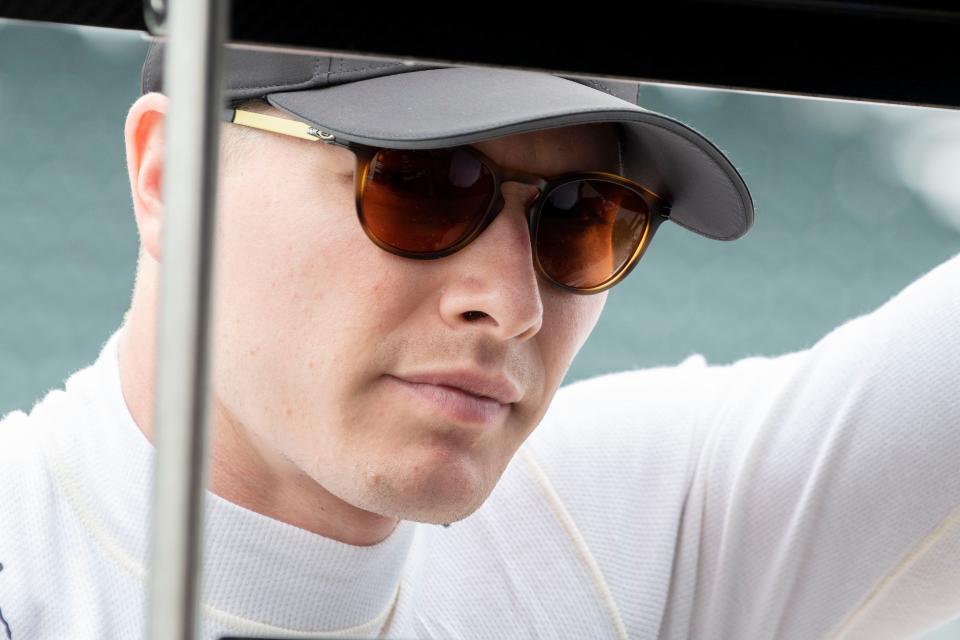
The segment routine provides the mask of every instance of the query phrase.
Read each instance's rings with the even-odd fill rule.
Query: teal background
[[[774,354],[806,348],[847,319],[871,311],[923,273],[960,251],[960,221],[904,177],[904,161],[936,157],[923,148],[953,134],[954,148],[960,148],[959,112],[657,85],[642,86],[640,106],[671,115],[709,136],[740,170],[752,192],[756,207],[756,224],[744,239],[728,243],[709,240],[670,223],[663,225],[650,249],[627,281],[612,291],[604,315],[568,374],[568,381],[608,371],[677,363],[691,353],[703,353],[709,363],[727,363],[749,355]],[[131,296],[138,243],[124,161],[122,126],[127,109],[139,94],[139,73],[147,42],[137,34],[96,29],[0,22],[0,344],[0,416],[14,409],[28,410],[48,389],[61,385],[69,374],[93,361],[110,332],[118,326]],[[960,638],[960,626],[950,625],[926,638]]]
[[[137,36],[117,31],[0,23],[0,237],[0,415],[14,409],[27,409],[49,389],[61,385],[71,372],[91,362],[129,304],[137,255],[138,235],[133,216],[123,148],[123,124],[127,108],[139,93],[139,70],[147,44]]]

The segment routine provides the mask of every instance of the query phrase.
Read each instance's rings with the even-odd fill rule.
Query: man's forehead
[[[552,128],[493,138],[476,142],[471,145],[497,161],[512,166],[533,164],[561,171],[581,169],[588,170],[618,170],[620,155],[620,142],[619,129],[615,123],[590,123]]]

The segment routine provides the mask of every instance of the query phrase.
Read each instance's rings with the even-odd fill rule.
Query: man
[[[211,471],[203,562],[202,636],[383,637],[760,638],[904,637],[960,615],[958,502],[960,255],[939,266],[872,313],[849,321],[805,351],[709,367],[699,354],[677,365],[605,376],[556,389],[598,319],[608,291],[636,265],[658,225],[668,219],[709,237],[734,240],[750,229],[753,205],[738,173],[711,143],[680,123],[640,109],[617,88],[520,71],[434,67],[235,51],[228,61],[215,294]],[[11,413],[0,427],[4,519],[0,531],[0,609],[8,638],[129,638],[143,630],[153,442],[152,397],[163,216],[163,121],[169,107],[159,76],[161,49],[152,47],[144,67],[143,95],[131,106],[123,133],[141,249],[131,309],[96,361],[26,413]]]

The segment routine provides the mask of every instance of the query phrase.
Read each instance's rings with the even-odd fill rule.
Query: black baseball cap
[[[604,122],[620,123],[624,176],[645,186],[671,203],[670,219],[696,233],[716,240],[734,240],[744,235],[753,224],[754,210],[751,194],[738,171],[717,146],[693,128],[668,116],[639,107],[638,83],[608,79],[600,80],[564,76],[546,72],[492,67],[444,65],[248,47],[227,46],[222,74],[226,107],[261,98],[278,109],[336,137],[368,145],[398,149],[439,148],[469,144],[491,138],[563,126]],[[141,92],[163,91],[162,64],[164,40],[154,40],[148,49],[141,77]]]

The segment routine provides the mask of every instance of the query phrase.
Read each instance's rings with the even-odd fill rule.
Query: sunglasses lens
[[[646,238],[650,223],[650,212],[646,201],[638,192],[614,182],[593,178],[573,181],[563,184],[551,191],[544,201],[535,231],[537,259],[544,272],[556,282],[578,289],[590,289],[606,283],[626,266]]]
[[[425,254],[446,250],[470,235],[480,223],[495,194],[495,179],[489,168],[474,155],[462,149],[450,148],[433,150],[380,149],[372,160],[363,187],[362,214],[367,230],[382,242],[404,252]]]
[[[431,258],[456,246],[476,232],[496,196],[496,177],[480,157],[465,148],[418,150],[380,149],[371,160],[363,183],[361,217],[365,230],[383,245],[407,256]],[[647,201],[637,190],[603,178],[580,178],[561,184],[545,195],[534,230],[535,258],[544,274],[558,283],[575,289],[589,290],[606,284],[623,270],[647,240],[652,221]]]

